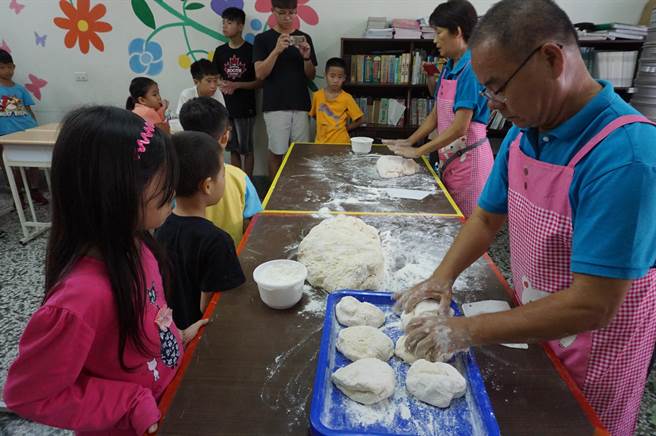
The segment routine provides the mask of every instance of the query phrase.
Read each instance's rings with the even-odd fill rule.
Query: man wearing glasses
[[[656,170],[656,127],[621,99],[608,82],[594,80],[588,72],[578,49],[576,33],[568,17],[552,0],[503,0],[492,7],[480,22],[470,40],[473,68],[493,109],[498,110],[515,124],[503,143],[476,210],[433,275],[399,297],[399,305],[408,311],[425,298],[451,299],[451,286],[459,274],[485,252],[504,222],[508,218],[514,289],[520,306],[509,311],[468,318],[425,317],[408,325],[406,346],[427,357],[475,345],[548,341],[612,435],[633,434],[656,337]]]
[[[297,12],[297,0],[272,0],[272,11],[277,24],[269,30],[257,35],[254,41],[254,63],[257,80],[264,80],[263,101],[263,113],[268,136],[269,158],[269,176],[273,179],[291,142],[309,142],[309,121],[308,114],[311,104],[307,83],[315,77],[317,61],[312,41],[309,35],[294,28],[294,23]]]

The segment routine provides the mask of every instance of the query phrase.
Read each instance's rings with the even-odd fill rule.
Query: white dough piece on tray
[[[367,302],[362,302],[351,296],[345,296],[336,304],[336,317],[339,323],[346,326],[354,326],[365,325],[377,328],[384,324],[385,320],[385,314],[378,308],[372,304]]]
[[[384,361],[389,360],[393,354],[394,350],[394,345],[393,340],[376,328],[368,326],[354,326],[343,329],[339,332],[336,343],[336,348],[346,357],[352,361],[368,358],[377,358]]]
[[[387,363],[375,358],[368,358],[359,360],[335,371],[331,377],[334,384],[346,395],[354,401],[367,405],[373,404],[383,400],[393,395],[396,385],[396,378],[393,368]]]
[[[444,408],[449,407],[453,399],[461,397],[465,394],[467,385],[465,378],[460,374],[458,370],[449,364],[440,362],[432,363],[426,360],[420,359],[415,362],[408,371],[406,381],[407,390],[419,400],[440,408]]]

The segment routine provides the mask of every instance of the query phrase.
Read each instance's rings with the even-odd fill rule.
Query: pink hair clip
[[[150,144],[150,138],[152,138],[155,130],[154,124],[146,120],[143,130],[140,135],[140,137],[137,141],[137,159],[140,159],[140,154],[146,152],[146,145]]]

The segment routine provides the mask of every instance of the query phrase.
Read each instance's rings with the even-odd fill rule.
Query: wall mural
[[[229,40],[219,32],[201,23],[200,17],[207,19],[206,11],[210,11],[219,17],[227,7],[234,7],[245,10],[245,0],[130,0],[132,12],[145,28],[131,27],[129,30],[136,33],[127,46],[127,63],[131,71],[137,74],[156,76],[163,72],[166,59],[177,59],[178,66],[183,69],[188,69],[192,62],[202,58],[212,59],[214,51],[192,45],[189,36],[191,32],[198,32],[209,37],[218,43],[224,43]],[[59,8],[62,14],[49,21],[63,32],[49,37],[54,38],[63,37],[64,44],[67,49],[79,51],[82,56],[93,52],[104,54],[106,45],[103,40],[109,38],[114,26],[103,19],[107,13],[107,6],[99,0],[59,0]],[[246,12],[248,18],[244,30],[244,39],[253,44],[256,34],[268,30],[275,22],[271,10],[271,0],[255,0],[250,2],[254,10]],[[175,31],[180,32],[185,44],[185,52],[174,55],[168,53],[166,57],[158,38],[163,31]],[[294,18],[294,26],[300,29],[302,25],[315,26],[319,23],[319,15],[309,4],[311,0],[298,0],[297,14]],[[30,82],[24,85],[37,99],[41,99],[42,90],[49,82],[31,73],[27,75]],[[36,49],[42,49],[46,47],[48,35],[38,30],[32,30]],[[11,0],[9,4],[10,11],[19,16],[24,8],[33,6],[27,2],[22,4],[17,0]],[[11,53],[10,46],[11,40],[0,39],[0,48]],[[154,10],[159,18],[155,18]],[[313,82],[310,87],[315,88]]]

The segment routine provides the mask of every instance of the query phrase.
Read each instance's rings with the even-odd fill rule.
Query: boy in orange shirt
[[[360,126],[364,121],[363,113],[351,95],[341,89],[346,79],[346,64],[342,58],[332,58],[327,61],[325,70],[326,80],[326,87],[314,93],[311,109],[309,115],[316,119],[316,143],[325,143],[350,144],[350,137],[348,132]]]

